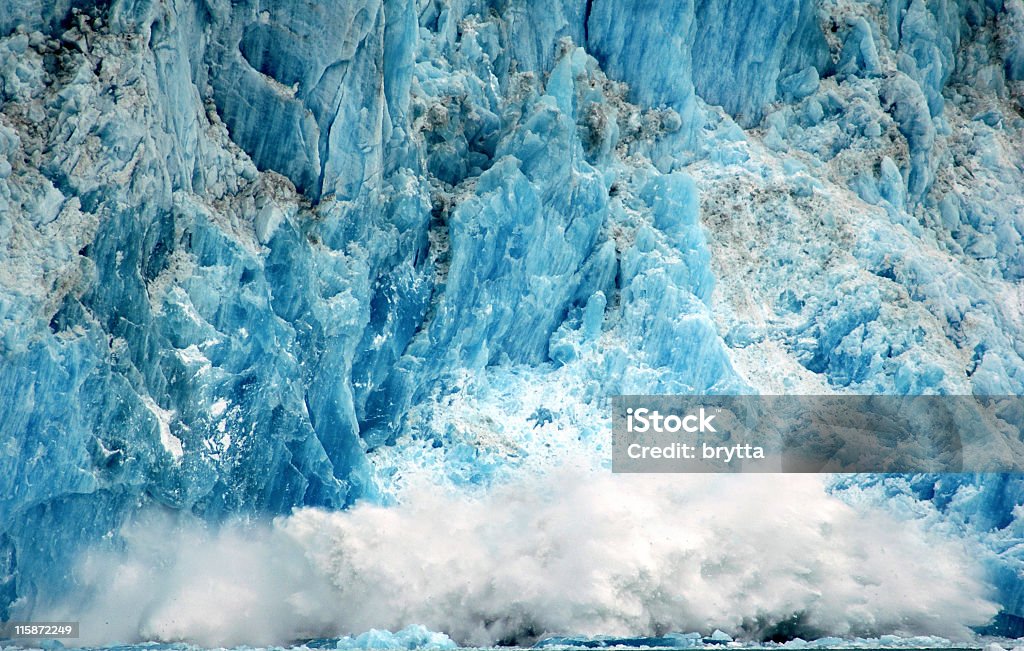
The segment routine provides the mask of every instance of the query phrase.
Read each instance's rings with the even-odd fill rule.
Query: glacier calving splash
[[[827,495],[820,476],[738,476],[711,483],[700,477],[612,477],[575,472],[506,483],[476,500],[420,485],[395,506],[360,504],[342,513],[306,508],[266,526],[230,525],[215,531],[150,515],[125,530],[125,550],[91,552],[82,563],[80,590],[46,615],[58,618],[73,615],[92,624],[82,643],[126,639],[187,639],[210,645],[336,635],[335,631],[399,630],[412,620],[468,645],[492,645],[495,641],[528,643],[549,631],[574,631],[576,635],[636,635],[636,631],[733,630],[755,638],[779,636],[787,626],[803,634],[867,635],[870,631],[927,631],[954,639],[970,638],[964,622],[988,620],[999,608],[985,597],[984,576],[963,543],[878,510],[864,511]],[[439,528],[439,513],[451,525]]]
[[[396,504],[396,519],[426,477],[469,502],[433,501],[432,523],[457,536],[461,518],[482,527],[476,500],[529,477],[599,471],[608,456],[606,397],[617,393],[1024,393],[1024,3],[1021,0],[358,0],[337,6],[285,0],[14,0],[0,4],[0,619],[70,608],[65,597],[104,594],[99,560],[120,554],[136,559],[139,524],[159,512],[186,532],[240,517],[287,516],[267,541],[321,518],[322,535],[379,536],[380,526],[426,536],[418,523],[377,523],[359,503]],[[942,535],[901,539],[961,583],[963,602],[907,576],[951,628],[1024,633],[1024,479],[992,476],[843,477],[815,493],[750,483],[795,522],[822,523],[800,508],[881,510]],[[820,608],[808,584],[786,595],[781,574],[740,579],[718,619],[648,609],[714,593],[714,587],[668,594],[632,611],[533,621],[552,606],[520,594],[519,611],[440,623],[463,643],[579,631],[549,628],[617,621],[615,632],[642,634],[663,626],[731,626],[736,634],[936,632],[870,602],[856,622]],[[358,625],[404,627],[431,613],[301,610],[317,633],[359,633]],[[219,640],[156,618],[117,636]],[[315,601],[345,583],[297,562]],[[617,590],[673,564],[613,567]],[[704,520],[710,544],[730,531],[729,517]],[[883,571],[848,576],[870,594]],[[710,548],[665,547],[716,564]],[[266,643],[304,632],[302,627],[266,630]],[[842,546],[837,567],[872,551]],[[601,610],[604,593],[585,593],[580,607]]]

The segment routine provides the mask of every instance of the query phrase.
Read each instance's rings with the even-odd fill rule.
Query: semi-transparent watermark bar
[[[794,472],[803,473],[1024,472],[1024,396],[843,396],[617,396],[613,398],[613,472],[631,473]]]

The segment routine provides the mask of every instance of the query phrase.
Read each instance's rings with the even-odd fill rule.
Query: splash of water
[[[427,486],[409,486],[397,507],[361,505],[343,513],[304,508],[271,523],[225,526],[215,531],[149,514],[125,530],[125,551],[93,551],[85,555],[77,573],[88,597],[54,613],[83,621],[83,641],[184,640],[210,645],[282,643],[299,638],[357,633],[372,628],[398,629],[416,623],[444,632],[461,644],[483,645],[547,634],[628,635],[720,628],[757,637],[779,623],[797,621],[804,631],[838,635],[935,633],[953,638],[970,636],[969,626],[985,623],[997,610],[964,542],[938,539],[909,522],[899,522],[882,512],[853,507],[825,493],[821,478],[811,476],[611,476],[592,473],[551,474],[543,478],[512,483],[475,496]]]

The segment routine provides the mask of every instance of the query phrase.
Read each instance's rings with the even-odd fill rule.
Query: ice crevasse
[[[600,467],[607,457],[606,397],[622,393],[1024,393],[1024,4],[1020,0],[488,1],[372,0],[339,3],[203,0],[12,0],[0,4],[0,600],[0,618],[32,616],[77,579],[68,570],[85,547],[120,549],[123,525],[155,508],[214,524],[235,516],[284,515],[296,507],[347,508],[359,501],[388,504],[420,473],[469,492],[567,462]],[[872,504],[978,547],[1005,634],[1024,633],[1023,480],[1013,476],[958,476],[836,478],[829,490],[852,504]]]

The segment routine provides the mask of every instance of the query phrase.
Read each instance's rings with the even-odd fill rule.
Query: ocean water
[[[810,641],[797,640],[786,643],[749,643],[733,642],[726,644],[716,643],[691,646],[665,645],[662,638],[605,639],[577,640],[571,643],[544,643],[540,646],[519,647],[511,646],[489,647],[427,646],[375,646],[351,647],[344,644],[338,647],[339,637],[305,641],[292,645],[268,647],[215,647],[226,651],[281,651],[336,648],[378,650],[445,649],[449,651],[488,651],[545,648],[560,651],[601,648],[625,650],[629,649],[660,650],[691,648],[758,649],[814,649],[820,651],[848,651],[854,649],[865,651],[922,651],[936,649],[951,651],[1008,651],[1021,648],[1014,640],[1003,638],[990,638],[973,645],[958,645],[942,638],[926,637],[899,638],[894,636],[883,638],[866,639],[860,638],[844,640],[834,638]],[[72,651],[198,651],[210,648],[186,644],[150,643],[127,645],[114,644],[97,647],[80,647],[51,644],[3,646],[4,650],[65,649]]]

